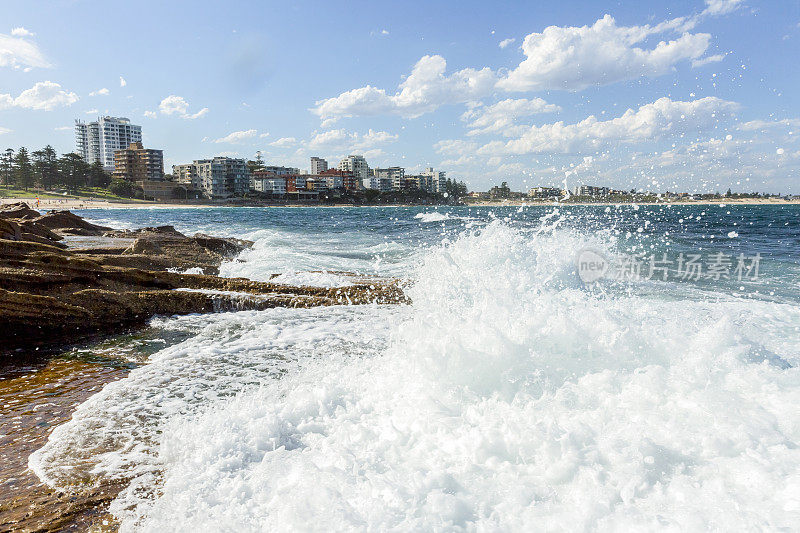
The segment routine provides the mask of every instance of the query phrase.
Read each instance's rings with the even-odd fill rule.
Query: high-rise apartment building
[[[88,163],[99,161],[107,171],[113,171],[115,167],[114,152],[128,148],[130,144],[142,141],[141,126],[131,124],[128,118],[104,116],[93,122],[87,123],[76,120],[75,124],[76,146],[76,152]]]
[[[164,177],[163,166],[163,150],[144,149],[141,142],[134,142],[126,149],[116,151],[114,155],[114,166],[113,177],[120,179],[125,179],[133,181],[162,181]]]
[[[361,181],[370,177],[370,168],[364,157],[360,155],[350,155],[346,158],[341,160],[339,164],[339,170],[352,173],[357,180]]]
[[[328,170],[328,162],[324,159],[317,157],[310,157],[310,175],[318,175]]]

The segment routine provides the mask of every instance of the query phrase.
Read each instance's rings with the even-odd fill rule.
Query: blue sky
[[[260,149],[268,162],[307,168],[310,155],[323,156],[333,163],[348,153],[364,153],[371,166],[436,167],[480,190],[506,180],[516,189],[537,185],[601,184],[628,189],[709,191],[726,189],[800,193],[800,68],[800,1],[700,0],[657,5],[652,2],[472,2],[272,2],[146,1],[132,2],[2,0],[4,26],[0,26],[0,147],[37,147],[50,143],[61,153],[74,148],[72,123],[105,114],[128,117],[143,128],[145,146],[163,149],[168,165],[219,154],[252,157]]]

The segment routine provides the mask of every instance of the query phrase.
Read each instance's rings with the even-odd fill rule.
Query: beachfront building
[[[425,191],[440,194],[444,193],[446,188],[446,172],[442,171],[435,171],[432,167],[428,167],[425,171],[421,173],[420,188]]]
[[[200,189],[202,188],[197,171],[196,166],[192,163],[188,164],[178,165],[173,165],[172,170],[173,180],[178,183],[193,189]]]
[[[324,159],[317,157],[310,157],[310,175],[319,175],[329,169],[328,162]]]
[[[300,173],[299,169],[294,167],[274,166],[265,166],[258,170],[261,171],[273,174],[277,176],[296,175]]]
[[[561,197],[565,195],[564,190],[556,187],[543,187],[535,187],[529,190],[528,195],[529,197],[539,199],[556,199]]]
[[[393,190],[397,191],[405,188],[405,169],[401,167],[391,167],[387,168],[377,168],[372,171],[377,185],[378,190],[384,191]]]
[[[141,142],[135,142],[130,144],[128,148],[114,152],[114,169],[113,174],[114,178],[132,181],[161,181],[164,179],[163,162],[163,151],[154,149],[145,149]]]
[[[585,185],[581,185],[576,187],[573,194],[577,196],[602,197],[607,196],[611,193],[609,187],[601,187]]]
[[[284,176],[280,176],[264,171],[257,171],[252,176],[250,181],[252,190],[263,193],[271,194],[274,196],[285,196],[287,191],[287,178]]]
[[[99,161],[107,171],[113,172],[115,168],[115,162],[114,155],[116,151],[123,150],[129,147],[133,143],[138,143],[142,142],[141,126],[131,124],[129,119],[120,117],[103,116],[92,122],[86,123],[76,119],[75,127],[76,153],[88,163]]]
[[[250,189],[250,174],[245,160],[241,159],[225,157],[215,157],[211,159],[194,160],[191,164],[173,166],[173,175],[178,182],[185,185],[190,185],[194,188],[200,189],[208,196],[214,198],[227,198],[244,195]]]
[[[350,155],[346,158],[341,160],[339,164],[338,170],[352,173],[360,182],[371,177],[370,169],[368,164],[364,157],[360,155]]]

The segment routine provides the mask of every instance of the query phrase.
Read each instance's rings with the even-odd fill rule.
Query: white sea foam
[[[471,217],[465,216],[455,216],[448,212],[433,211],[431,212],[419,213],[414,216],[414,218],[419,220],[424,223],[440,222],[452,220],[471,221],[476,220]]]
[[[83,455],[97,475],[139,476],[111,505],[124,530],[426,530],[690,530],[793,529],[800,520],[800,413],[800,311],[795,306],[704,293],[702,298],[683,298],[679,292],[639,285],[587,288],[575,277],[574,253],[587,247],[612,253],[615,243],[611,238],[559,229],[557,219],[546,229],[525,232],[499,222],[430,251],[415,272],[411,306],[285,310],[176,319],[176,323],[208,320],[195,337],[156,354],[151,365],[135,370],[128,379],[110,385],[79,408],[73,421],[56,429],[47,445],[33,456],[30,464],[41,477],[57,484],[74,475],[75,457]],[[122,441],[99,459],[90,447]]]

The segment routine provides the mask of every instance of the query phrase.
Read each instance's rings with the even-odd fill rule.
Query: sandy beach
[[[222,202],[193,203],[171,202],[148,202],[139,200],[123,201],[110,201],[106,200],[69,198],[61,199],[41,199],[38,203],[30,198],[0,198],[0,205],[25,202],[32,207],[41,210],[119,209],[180,208],[202,208],[241,207],[241,205]],[[728,204],[745,205],[787,205],[800,204],[800,199],[787,200],[774,198],[754,199],[721,198],[713,200],[690,201],[682,200],[666,202],[642,202],[635,205],[724,205]],[[535,206],[605,206],[626,205],[634,203],[606,202],[561,202],[518,200],[506,201],[483,201],[466,203],[470,207],[512,207]],[[306,207],[310,205],[316,207],[331,207],[327,205],[315,204],[285,205],[265,204],[257,207]],[[376,207],[392,207],[385,205],[373,206]]]

